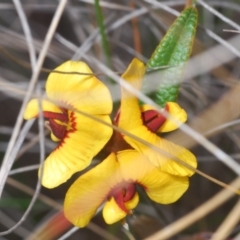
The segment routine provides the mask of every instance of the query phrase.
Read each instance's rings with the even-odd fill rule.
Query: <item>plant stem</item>
[[[103,16],[100,5],[99,4],[99,0],[95,0],[95,10],[97,19],[98,27],[99,27],[101,36],[102,44],[103,49],[106,61],[108,67],[111,68],[110,53],[109,45],[105,30],[105,27],[103,23]]]

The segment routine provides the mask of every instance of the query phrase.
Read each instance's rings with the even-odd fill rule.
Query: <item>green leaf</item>
[[[189,7],[184,10],[171,26],[162,40],[158,46],[155,50],[147,64],[147,73],[144,80],[144,91],[156,82],[157,84],[154,99],[160,106],[164,107],[167,102],[176,102],[182,77],[183,77],[185,65],[189,58],[191,53],[195,35],[197,24],[197,19],[198,15],[196,7]]]

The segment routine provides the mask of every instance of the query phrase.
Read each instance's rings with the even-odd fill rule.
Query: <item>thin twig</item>
[[[145,240],[167,239],[171,238],[173,236],[182,230],[186,228],[205,216],[215,209],[221,205],[233,196],[233,193],[227,190],[228,189],[223,189],[213,197],[209,200],[204,203],[196,209],[191,212],[173,223],[169,225],[162,230],[146,238]],[[240,177],[239,177],[231,183],[231,187],[236,188],[240,188]]]
[[[197,0],[198,4],[199,3],[210,12],[217,16],[218,17],[223,21],[226,22],[226,23],[240,31],[240,25],[239,25],[235,22],[230,19],[222,14],[218,11],[217,11],[209,5],[202,0]]]
[[[21,2],[18,0],[13,0],[14,3],[20,19],[24,33],[26,37],[26,41],[28,46],[30,58],[31,66],[32,66],[32,70],[33,72],[36,65],[36,53],[33,42],[33,38],[32,37],[30,28],[26,17],[24,12],[22,8]]]
[[[9,168],[9,158],[11,153],[14,148],[15,143],[23,120],[23,115],[26,105],[30,98],[35,86],[41,68],[52,38],[57,26],[64,9],[67,3],[67,0],[63,0],[61,1],[60,1],[57,9],[54,16],[45,39],[43,47],[41,52],[40,53],[37,63],[30,81],[29,87],[27,93],[25,97],[15,125],[13,133],[9,142],[9,144],[2,162],[2,166],[0,172],[0,198],[2,194],[2,193],[8,173],[10,169]]]
[[[211,239],[212,240],[228,239],[227,238],[232,230],[236,225],[239,222],[240,218],[240,200],[238,200],[238,201],[227,217],[225,219],[221,225],[219,226],[217,230],[213,235]]]
[[[0,232],[0,236],[3,236],[8,234],[12,232],[20,226],[25,220],[28,215],[32,209],[40,193],[41,187],[41,180],[43,173],[44,172],[40,170],[40,176],[38,181],[36,187],[35,191],[31,200],[28,207],[23,215],[19,221],[12,227],[5,231]],[[39,130],[40,142],[39,140],[40,148],[40,165],[42,164],[45,158],[44,136],[44,120],[42,110],[42,106],[40,100],[39,103],[39,109],[40,109],[38,121],[39,126]],[[40,92],[40,88],[38,88],[39,90]]]

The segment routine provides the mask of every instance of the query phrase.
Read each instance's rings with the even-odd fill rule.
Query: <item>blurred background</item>
[[[192,56],[188,65],[179,96],[179,104],[188,112],[188,125],[208,139],[237,163],[240,163],[240,100],[239,77],[240,37],[239,33],[223,31],[227,29],[240,30],[240,0],[200,1],[197,4],[199,20]],[[119,102],[118,93],[113,83],[96,63],[95,58],[115,72],[122,74],[134,56],[146,63],[161,39],[178,14],[183,10],[186,2],[181,0],[161,1],[152,0],[124,1],[100,1],[107,40],[107,51],[102,44],[95,4],[94,0],[69,0],[65,6],[43,63],[43,68],[52,69],[69,59],[82,60],[88,63],[94,73],[103,73],[98,77],[111,88],[116,112]],[[43,187],[25,219],[19,227],[0,238],[9,240],[30,239],[142,239],[157,232],[196,209],[220,191],[221,187],[197,174],[191,178],[189,190],[175,204],[161,205],[151,202],[142,191],[141,200],[133,215],[127,219],[129,230],[123,227],[121,222],[111,225],[104,224],[101,212],[96,215],[88,227],[81,229],[76,228],[64,221],[59,212],[67,189],[82,172],[74,175],[70,180],[58,187],[50,190]],[[35,64],[34,56],[38,57],[53,18],[61,1],[49,0],[13,0],[0,0],[0,159],[3,159],[32,75],[31,65]],[[0,229],[2,233],[8,230],[21,220],[33,197],[38,182],[37,171],[40,159],[39,133],[37,120],[28,132],[15,160],[4,188],[0,205]],[[200,144],[179,130],[174,133],[163,135],[168,139],[190,149],[197,157],[199,164],[199,170],[227,184],[237,178],[237,173],[220,161]],[[212,235],[225,220],[239,199],[235,195],[205,216],[189,224],[168,239],[185,240],[195,240],[210,239]],[[240,209],[238,208],[236,224],[229,229],[228,239],[239,239],[240,227]],[[55,146],[46,128],[44,141],[47,156]],[[44,92],[45,82],[48,74],[41,71],[37,81],[38,90]],[[27,29],[33,37],[29,39]]]

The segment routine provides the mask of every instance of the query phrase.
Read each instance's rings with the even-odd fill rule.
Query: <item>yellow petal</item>
[[[57,142],[61,141],[61,139],[58,139],[53,133],[52,131],[51,133],[51,137],[52,141]]]
[[[34,99],[30,100],[26,107],[24,114],[24,119],[27,120],[38,117],[39,111],[39,100],[37,99]],[[62,113],[61,109],[59,107],[52,103],[46,100],[42,99],[41,102],[42,111],[46,111],[58,113]]]
[[[110,114],[112,109],[112,102],[110,94],[108,88],[100,81],[96,77],[92,75],[80,75],[83,73],[92,74],[91,70],[86,63],[78,61],[67,61],[55,69],[56,71],[69,72],[75,72],[75,73],[70,74],[51,73],[47,79],[46,88],[46,92],[49,98],[59,102],[67,104],[72,107],[79,110],[85,111],[92,114]],[[80,73],[81,74],[76,74],[76,72]]]
[[[117,222],[125,217],[126,217],[127,213],[120,208],[113,197],[111,197],[110,200],[107,201],[103,209],[103,217],[106,223],[108,224],[112,224],[116,222]],[[129,211],[135,208],[137,205],[139,201],[139,196],[137,192],[136,192],[132,199],[127,202],[124,204],[127,210],[129,210]]]
[[[167,105],[168,109],[168,113],[182,123],[186,122],[187,118],[187,114],[185,110],[180,107],[177,103],[173,102],[168,102]],[[166,119],[165,123],[159,128],[158,132],[169,132],[177,129],[178,127],[175,123],[168,119]],[[155,108],[150,105],[146,104],[145,104],[141,106],[141,111],[143,112],[149,110],[155,110]]]
[[[133,182],[137,182],[140,179],[147,173],[155,168],[155,166],[148,161],[145,156],[144,156],[135,150],[125,150],[117,152],[117,156],[120,165],[122,177],[126,182],[130,182],[131,179]]]
[[[67,193],[65,198],[64,205],[64,211],[66,218],[76,226],[83,227],[87,225],[91,219],[95,214],[98,208],[107,198],[110,191],[114,185],[118,183],[119,173],[118,169],[119,165],[116,158],[115,154],[112,154],[100,164],[95,167],[84,174],[80,177],[72,184]]]
[[[117,222],[125,217],[126,217],[127,213],[121,209],[115,201],[113,197],[111,197],[110,200],[107,201],[103,209],[103,217],[106,223],[108,224],[112,224],[116,222]]]
[[[122,94],[121,105],[121,111],[119,121],[119,126],[125,130],[132,129],[141,125],[142,125],[141,114],[137,97],[132,94],[127,90],[123,87],[121,87]],[[126,80],[129,83],[137,90],[141,89],[142,81],[145,71],[145,67],[143,63],[137,59],[135,58],[130,64],[126,71],[125,72],[122,76],[122,78]]]
[[[155,110],[155,108],[148,104],[145,104],[141,105],[140,109],[141,107],[141,112],[147,111],[150,110]]]
[[[69,112],[69,119],[74,122],[75,130],[71,129],[67,129],[66,135],[59,145],[47,158],[44,163],[44,171],[42,181],[42,185],[48,188],[52,188],[56,187],[69,179],[74,173],[84,169],[90,164],[92,159],[103,147],[112,135],[112,129],[96,121],[82,115],[74,112]],[[98,116],[98,118],[108,123],[111,123],[111,119],[107,116]]]
[[[126,209],[131,210],[135,208],[139,202],[139,196],[137,192],[136,192],[132,199],[128,200],[130,201],[125,202],[125,205]]]
[[[185,110],[178,105],[177,103],[173,102],[169,102],[167,103],[168,109],[169,114],[175,118],[182,123],[186,122],[187,118],[187,114]],[[168,118],[158,131],[159,132],[167,132],[172,131],[178,128],[178,126],[173,122],[169,119]]]
[[[134,58],[131,63],[130,63],[128,67],[121,77],[130,84],[136,89],[140,89],[142,84],[143,77],[145,73],[145,67],[144,63],[139,60],[136,58]],[[126,90],[122,91],[127,94],[128,91]]]
[[[196,158],[191,152],[186,149],[159,137],[155,134],[149,131],[145,126],[142,126],[137,129],[131,130],[128,131],[132,134],[147,142],[163,151],[163,153],[158,152],[150,147],[149,147],[144,144],[139,142],[139,141],[127,136],[124,136],[124,139],[135,149],[147,157],[148,160],[152,162],[155,166],[159,167],[160,170],[173,175],[180,176],[190,176],[194,174],[194,171],[191,170],[177,161],[175,161],[173,157],[177,158],[195,168],[196,168],[197,164]],[[169,156],[164,155],[165,152]]]
[[[52,141],[58,142],[62,140],[58,138],[57,138],[51,130],[51,136],[50,134]],[[61,120],[54,119],[54,122],[58,124],[59,125],[67,127],[67,124],[63,122],[59,121]],[[49,128],[51,129],[50,125]]]
[[[161,173],[155,174],[150,175],[146,175],[144,179],[143,178],[141,184],[150,186],[149,188],[145,189],[149,197],[154,201],[163,204],[169,204],[174,202],[178,200],[184,193],[188,188],[189,184],[189,182],[188,177],[181,177],[175,176],[158,171]],[[157,177],[159,178],[154,178]]]
[[[155,166],[145,157],[136,151],[134,150],[126,150],[118,153],[117,157],[121,166],[122,173],[125,180],[131,180],[139,184],[144,187],[144,189],[150,198],[155,201],[159,203],[166,204],[171,203],[175,201],[180,198],[183,193],[187,190],[189,184],[188,181],[188,177],[181,177],[175,176],[165,173],[161,171]],[[131,207],[127,209],[132,209],[135,207],[131,206]]]

